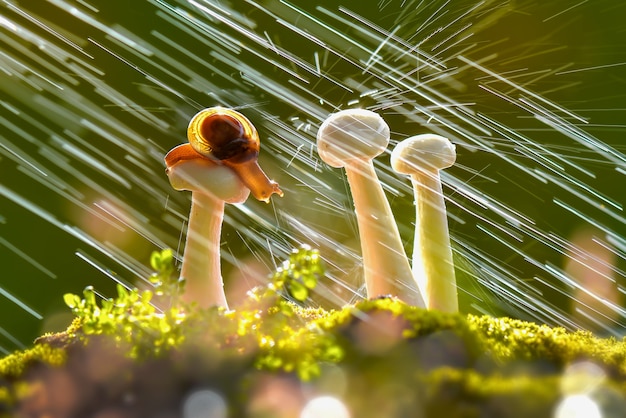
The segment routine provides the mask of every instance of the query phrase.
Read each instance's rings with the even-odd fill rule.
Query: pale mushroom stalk
[[[416,217],[413,256],[413,271],[417,281],[426,299],[426,304],[429,309],[434,309],[446,312],[458,312],[458,300],[455,273],[452,257],[444,198],[441,183],[438,172],[411,174],[416,203]]]
[[[362,251],[365,283],[368,297],[373,298],[386,295],[394,295],[415,306],[424,307],[424,301],[414,280],[391,209],[375,171],[372,160],[386,149],[389,141],[389,127],[377,113],[361,109],[351,109],[332,114],[321,126],[317,136],[318,152],[323,161],[332,166],[345,168],[356,212]]]
[[[185,279],[185,286],[181,299],[188,303],[197,302],[203,308],[214,306],[228,307],[221,274],[220,251],[220,239],[225,205],[224,201],[205,193],[192,193],[192,201],[188,224],[187,235],[180,275]]]
[[[404,284],[411,283],[413,279],[410,266],[403,247],[397,226],[387,199],[381,186],[373,165],[369,162],[358,160],[345,165],[346,174],[350,187],[356,214],[362,251],[364,270],[364,275],[367,292],[369,298],[384,295],[393,295],[419,306],[424,306],[421,298],[410,296],[408,289],[399,289],[396,279]]]
[[[454,163],[456,156],[454,146],[448,139],[437,135],[426,134],[412,137],[401,142],[392,152],[391,163],[395,171],[405,174],[410,174],[415,196],[416,214],[414,244],[412,267],[414,276],[424,297],[427,308],[447,312],[458,312],[458,301],[456,281],[444,198],[439,170],[450,166]]]

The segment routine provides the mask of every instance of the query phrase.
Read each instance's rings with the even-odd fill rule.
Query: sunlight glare
[[[564,398],[558,405],[555,413],[554,418],[602,418],[602,414],[597,403],[588,396],[584,395],[572,395]]]
[[[300,418],[350,418],[350,414],[345,404],[335,397],[329,396],[320,396],[309,401],[305,406],[300,414]]]

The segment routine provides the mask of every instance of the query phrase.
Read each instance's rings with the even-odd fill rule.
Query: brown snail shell
[[[268,202],[271,195],[275,193],[282,197],[283,193],[277,183],[269,179],[258,164],[258,156],[260,148],[259,136],[255,128],[247,118],[235,110],[221,107],[213,107],[201,111],[194,116],[190,122],[187,133],[189,143],[196,152],[206,158],[216,161],[233,169],[257,200]]]

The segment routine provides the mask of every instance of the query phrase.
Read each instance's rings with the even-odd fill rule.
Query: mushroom
[[[228,307],[224,291],[220,265],[220,239],[225,203],[244,203],[251,191],[257,199],[267,202],[273,193],[282,194],[278,184],[268,179],[257,163],[259,144],[258,134],[252,124],[242,115],[230,109],[220,108],[208,108],[193,117],[188,130],[189,143],[176,146],[165,156],[166,172],[173,189],[192,191],[192,201],[180,278],[186,280],[182,300],[189,303],[195,302],[202,308],[213,306]],[[202,143],[205,147],[202,153],[195,151]]]
[[[389,127],[378,114],[364,109],[349,109],[333,114],[322,123],[317,135],[318,153],[323,161],[335,168],[344,167],[352,194],[358,223],[367,296],[371,298],[388,295],[394,295],[416,306],[425,307],[424,302],[415,282],[400,237],[396,223],[371,160],[386,150],[389,140]],[[407,288],[415,290],[407,293]]]
[[[432,134],[422,134],[405,139],[396,146],[391,155],[391,166],[397,173],[410,174],[415,194],[416,220],[412,268],[414,276],[425,299],[427,308],[448,312],[458,312],[458,303],[456,281],[448,228],[446,211],[439,170],[452,166],[456,159],[455,147],[447,138]]]

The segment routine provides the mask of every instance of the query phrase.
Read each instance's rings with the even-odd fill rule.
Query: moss
[[[617,340],[613,338],[598,338],[588,331],[567,332],[564,328],[553,328],[543,325],[506,318],[499,318],[468,316],[468,320],[473,330],[481,336],[493,357],[501,361],[528,360],[526,361],[546,360],[562,366],[575,360],[587,358],[599,361],[613,373],[622,377],[626,376],[626,364],[625,360],[626,348],[626,342]]]
[[[587,395],[602,409],[603,417],[620,416],[626,405],[626,342],[597,338],[586,332],[573,332],[508,318],[440,313],[419,309],[392,298],[363,301],[336,311],[303,308],[302,301],[287,292],[296,261],[318,276],[319,269],[310,269],[309,258],[294,255],[294,261],[285,264],[269,286],[252,290],[246,303],[234,312],[218,309],[199,310],[190,305],[159,311],[151,303],[152,292],[118,289],[118,297],[98,303],[89,288],[83,298],[67,294],[66,301],[78,317],[64,333],[44,335],[31,348],[0,359],[0,416],[41,416],[86,417],[109,413],[115,416],[180,416],[180,409],[192,392],[208,390],[229,405],[229,416],[298,416],[306,401],[318,394],[329,394],[341,399],[355,417],[383,416],[388,417],[552,417],[561,401],[571,395]],[[305,281],[297,274],[297,280],[310,289],[312,275]],[[171,289],[175,285],[160,277]],[[309,294],[297,287],[300,296]]]
[[[508,377],[499,375],[485,376],[470,370],[462,370],[447,368],[442,368],[424,377],[422,382],[429,387],[428,399],[438,399],[440,402],[434,402],[427,405],[428,416],[463,416],[528,417],[532,416],[543,417],[552,416],[552,412],[561,395],[559,388],[559,378],[555,376],[544,377],[517,375],[513,377]],[[446,402],[441,402],[443,397]]]
[[[117,331],[131,333],[124,336],[104,333],[87,337],[76,322],[68,333],[43,337],[33,348],[8,356],[0,361],[0,373],[8,383],[0,388],[0,400],[6,410],[23,407],[53,379],[49,377],[53,370],[80,381],[88,371],[78,369],[93,367],[93,358],[122,367],[116,372],[95,378],[97,384],[118,392],[137,390],[138,385],[147,385],[157,392],[168,391],[171,405],[179,405],[190,388],[208,386],[217,388],[227,401],[245,405],[255,399],[254,387],[266,376],[293,376],[290,384],[314,387],[325,380],[325,365],[336,364],[349,388],[341,394],[355,416],[372,416],[373,411],[385,411],[384,416],[403,416],[417,408],[423,416],[485,417],[549,416],[563,395],[562,384],[566,366],[580,360],[594,361],[604,373],[599,385],[624,399],[626,375],[622,359],[626,350],[622,341],[597,338],[586,332],[571,333],[564,330],[506,318],[454,315],[422,310],[393,299],[366,301],[336,311],[308,310],[283,300],[274,300],[275,304],[264,306],[262,298],[239,311],[191,310],[179,319],[176,331],[152,320],[130,329],[123,327]],[[171,339],[167,349],[149,351],[148,345]],[[112,395],[93,402],[101,408],[103,399],[114,406],[119,400]],[[16,385],[29,383],[33,389],[17,395]],[[155,389],[153,379],[167,381]],[[590,379],[584,373],[580,379]]]
[[[65,349],[45,344],[38,344],[31,348],[26,350],[16,352],[0,359],[0,375],[5,378],[13,378],[21,376],[28,368],[38,363],[44,363],[53,366],[60,366],[64,364],[66,357],[66,353]]]

